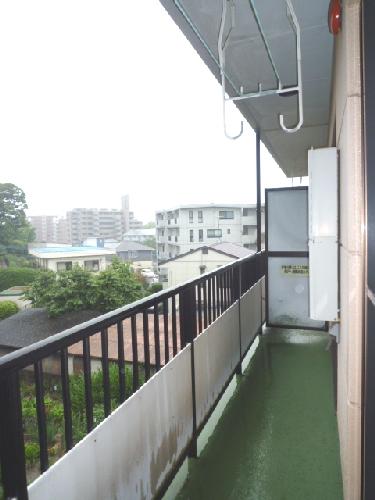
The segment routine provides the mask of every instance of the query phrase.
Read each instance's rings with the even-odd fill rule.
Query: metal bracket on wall
[[[230,135],[227,130],[226,115],[226,102],[230,101],[234,102],[258,97],[262,97],[270,95],[298,95],[298,123],[293,127],[286,127],[283,114],[279,114],[279,122],[282,129],[288,133],[293,133],[298,131],[301,127],[303,123],[303,94],[301,64],[300,28],[291,0],[284,0],[287,8],[287,15],[295,35],[296,39],[297,85],[290,87],[283,86],[275,64],[257,12],[255,8],[253,0],[249,0],[251,10],[258,28],[277,82],[277,89],[263,90],[260,82],[258,85],[258,91],[254,92],[245,92],[242,85],[238,96],[227,96],[226,89],[225,61],[227,48],[231,33],[235,27],[235,0],[223,0],[222,14],[218,40],[218,49],[219,63],[222,87],[223,109],[224,133],[230,139],[237,139],[243,134],[243,124],[242,120],[239,133],[235,135]],[[230,24],[228,32],[224,38],[224,33],[227,17],[228,3],[230,7]]]

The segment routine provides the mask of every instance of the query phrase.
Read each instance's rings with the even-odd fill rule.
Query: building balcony
[[[175,288],[163,291],[15,352],[0,359],[0,417],[2,478],[5,498],[33,499],[95,499],[180,498],[215,498],[294,499],[341,498],[341,483],[331,360],[326,333],[265,329],[264,253],[258,253],[222,267]],[[58,405],[59,411],[53,410],[52,400]],[[77,383],[82,391],[77,399]],[[207,436],[216,427],[207,444]]]

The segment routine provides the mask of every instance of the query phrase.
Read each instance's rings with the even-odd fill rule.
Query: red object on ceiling
[[[341,30],[342,10],[341,4],[341,0],[331,0],[330,2],[328,16],[328,20],[329,30],[333,35],[337,35]]]

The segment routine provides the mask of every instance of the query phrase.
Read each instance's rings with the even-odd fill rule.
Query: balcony
[[[341,498],[341,483],[330,355],[327,349],[327,334],[319,332],[264,330],[264,253],[258,253],[222,267],[187,283],[151,296],[0,358],[0,413],[2,478],[5,498],[53,499],[154,498],[170,497],[187,498],[279,498],[275,492],[283,491],[284,498]],[[78,432],[76,384],[82,381],[82,407],[79,414],[85,427]],[[23,399],[26,385],[29,400],[34,402],[35,431],[30,430],[30,410]],[[52,427],[57,417],[50,409],[52,400],[59,401],[61,430]],[[189,472],[181,490],[177,494],[176,485],[187,465]],[[206,446],[207,435],[215,420],[220,422]],[[31,463],[28,455],[31,441],[37,460]],[[220,409],[229,398],[229,404],[220,419]]]

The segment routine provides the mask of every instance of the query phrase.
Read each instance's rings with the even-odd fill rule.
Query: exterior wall
[[[124,219],[122,210],[108,209],[85,209],[74,209],[68,213],[68,221],[73,245],[80,244],[88,238],[92,237],[111,238],[121,241],[124,230]]]
[[[363,300],[364,287],[363,276],[364,250],[363,240],[364,186],[362,155],[361,106],[361,82],[360,37],[361,13],[359,0],[343,0],[343,31],[336,37],[334,87],[336,127],[336,143],[340,153],[340,280],[340,301],[341,315],[340,336],[338,346],[338,379],[337,410],[343,478],[344,496],[346,500],[355,500],[361,498],[361,462],[362,364]]]
[[[84,267],[84,261],[99,260],[99,271],[105,270],[109,264],[105,256],[92,256],[82,257],[66,256],[68,257],[54,258],[44,259],[42,258],[38,259],[38,265],[44,269],[48,269],[57,272],[57,263],[62,262],[72,262],[72,266],[77,264],[81,267]]]
[[[163,282],[163,287],[164,289],[175,286],[200,275],[201,274],[201,270],[200,266],[206,266],[204,272],[215,270],[216,268],[233,261],[237,260],[226,255],[222,255],[217,252],[209,250],[207,254],[203,254],[202,251],[192,253],[180,258],[164,264],[160,267],[160,272],[162,276],[167,276],[167,282]]]
[[[232,206],[228,205],[214,205],[212,206],[201,206],[183,207],[173,210],[157,212],[156,217],[157,227],[156,231],[158,254],[158,259],[163,260],[176,257],[176,256],[197,248],[203,245],[210,245],[221,242],[229,242],[245,246],[252,248],[256,246],[256,205],[236,205]],[[234,219],[224,219],[219,217],[219,211],[234,211]],[[218,229],[222,231],[221,237],[208,237],[207,231],[211,229]],[[203,239],[199,241],[199,230],[203,230]],[[198,214],[202,210],[202,221],[199,223]],[[243,215],[243,209],[249,209],[249,215]],[[192,222],[189,217],[190,210],[194,213]],[[193,231],[193,241],[190,241],[190,231]],[[264,233],[264,226],[262,230]]]

